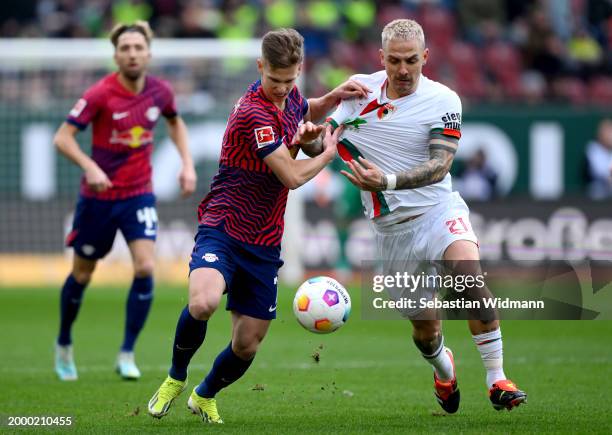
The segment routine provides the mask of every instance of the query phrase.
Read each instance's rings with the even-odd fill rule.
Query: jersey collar
[[[268,106],[274,111],[279,113],[283,113],[284,111],[278,108],[273,102],[268,99],[263,90],[263,86],[261,84],[261,80],[259,80],[254,83],[254,91],[257,96]],[[290,97],[293,93],[297,87],[294,87],[289,93],[286,98],[285,103],[285,112],[290,104]]]
[[[145,77],[145,81],[144,86],[141,92],[137,94],[128,89],[118,80],[119,72],[114,72],[111,77],[113,83],[115,88],[118,92],[127,96],[134,97],[142,94],[146,91],[148,87],[150,82],[150,78],[148,74]]]

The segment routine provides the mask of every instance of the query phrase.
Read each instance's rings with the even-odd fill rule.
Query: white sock
[[[486,382],[489,388],[497,381],[506,379],[503,369],[503,347],[501,329],[499,328],[495,330],[487,333],[472,336],[478,350],[480,352],[483,363],[486,370]]]
[[[435,372],[438,379],[442,381],[448,381],[452,380],[455,376],[452,363],[450,357],[446,351],[444,344],[444,339],[445,338],[441,337],[440,346],[432,355],[428,355],[422,354],[426,361],[430,363],[433,367]]]

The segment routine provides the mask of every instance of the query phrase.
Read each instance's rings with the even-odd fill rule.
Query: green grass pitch
[[[204,430],[216,433],[426,433],[544,433],[549,432],[612,433],[609,394],[612,389],[612,322],[541,321],[505,322],[503,327],[506,374],[530,395],[527,404],[509,412],[496,412],[490,405],[486,393],[483,368],[464,321],[445,323],[446,342],[454,351],[462,397],[459,413],[445,416],[433,397],[432,370],[421,358],[412,344],[408,322],[361,321],[357,289],[352,291],[354,310],[347,326],[324,337],[305,332],[296,322],[291,311],[292,290],[282,287],[279,297],[279,313],[252,367],[243,378],[217,396],[224,426],[208,427],[186,410],[187,391],[176,401],[170,414],[159,421],[146,415],[146,403],[165,376],[170,360],[174,329],[180,309],[186,302],[186,289],[158,286],[152,313],[137,346],[137,361],[144,375],[139,382],[122,382],[113,371],[114,360],[121,340],[126,289],[88,288],[74,331],[75,354],[80,379],[73,383],[59,383],[52,369],[52,350],[58,322],[58,289],[0,289],[0,414],[5,422],[8,415],[71,415],[75,419],[72,430],[82,433],[200,433]],[[215,356],[230,341],[229,314],[221,309],[210,322],[206,342],[191,362],[189,390],[202,379]],[[311,355],[317,352],[321,355],[318,364]]]

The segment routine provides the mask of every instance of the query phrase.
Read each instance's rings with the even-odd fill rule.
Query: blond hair
[[[117,47],[119,37],[124,33],[129,32],[136,32],[141,33],[144,37],[149,46],[153,37],[154,36],[149,24],[147,21],[139,20],[131,24],[127,24],[119,23],[111,30],[110,35],[110,39],[112,43],[115,48]]]
[[[263,38],[262,43],[262,57],[273,68],[287,68],[302,63],[304,56],[304,39],[300,33],[293,29],[289,28],[282,28],[277,30],[266,33]]]
[[[425,38],[423,30],[420,24],[413,20],[409,19],[396,19],[387,24],[382,31],[382,44],[384,48],[391,39],[408,41],[409,40],[417,40],[424,49],[425,45]]]

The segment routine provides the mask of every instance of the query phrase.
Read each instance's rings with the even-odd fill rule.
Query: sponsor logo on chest
[[[132,148],[137,148],[144,145],[152,143],[153,139],[153,132],[139,125],[137,125],[129,129],[121,131],[115,130],[112,131],[112,135],[110,139],[110,143],[115,144],[119,144],[131,147]]]
[[[160,109],[156,106],[152,106],[147,109],[147,110],[145,114],[146,118],[151,122],[156,122],[158,119],[160,115]]]
[[[386,103],[377,109],[377,118],[382,121],[390,118],[396,110],[396,108],[393,104],[389,103]]]

